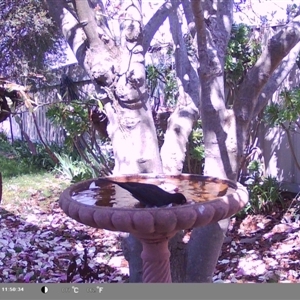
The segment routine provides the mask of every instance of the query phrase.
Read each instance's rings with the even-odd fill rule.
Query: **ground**
[[[128,282],[128,265],[122,254],[118,232],[94,229],[76,222],[65,215],[58,205],[58,199],[62,190],[70,184],[66,179],[52,174],[31,176],[26,176],[16,179],[4,180],[4,188],[3,199],[0,205],[0,273],[0,282],[84,282]],[[215,272],[214,282],[300,282],[300,217],[299,212],[300,202],[295,198],[290,198],[286,199],[288,203],[287,208],[272,214],[249,216],[243,219],[233,217]],[[187,233],[184,240],[188,240],[189,234]]]
[[[214,280],[226,282],[253,282],[257,283],[262,282],[286,282],[291,283],[296,282],[300,282],[300,226],[299,215],[295,219],[292,213],[288,212],[281,217],[275,217],[262,215],[248,216],[242,221],[236,221],[235,217],[231,221],[230,229],[225,240],[216,270]]]

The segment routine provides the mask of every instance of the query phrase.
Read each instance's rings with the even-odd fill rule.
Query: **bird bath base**
[[[143,248],[141,255],[143,263],[143,283],[172,283],[170,268],[170,252],[168,247],[169,237],[156,238],[148,239],[136,237],[141,241]]]
[[[119,231],[128,232],[132,234],[141,241],[143,248],[141,255],[143,262],[143,283],[172,283],[170,269],[170,252],[168,248],[168,242],[178,231],[207,225],[229,217],[236,213],[244,207],[248,201],[248,193],[245,187],[228,180],[224,180],[206,176],[184,174],[173,176],[143,174],[139,175],[117,176],[108,178],[117,181],[137,181],[147,183],[150,181],[159,179],[168,183],[187,180],[195,185],[195,190],[203,191],[203,183],[213,183],[212,197],[207,197],[211,193],[205,192],[208,201],[193,203],[189,203],[172,207],[134,208],[101,206],[89,205],[77,201],[72,197],[75,192],[87,190],[93,181],[101,189],[102,182],[96,179],[84,181],[73,185],[68,188],[61,194],[59,202],[60,206],[67,215],[81,223],[92,227],[105,229],[113,231]],[[228,187],[224,192],[224,186]]]

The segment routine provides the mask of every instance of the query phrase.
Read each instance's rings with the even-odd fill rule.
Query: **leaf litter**
[[[37,283],[94,282],[123,283],[128,282],[129,267],[121,251],[119,233],[89,227],[79,223],[65,215],[58,205],[57,200],[47,206],[44,199],[39,191],[33,191],[32,196],[17,207],[11,204],[2,203],[0,209],[0,283],[26,282]],[[243,219],[232,218],[214,274],[213,281],[217,283],[233,283],[294,282],[300,283],[300,224],[299,211],[289,209],[274,215],[250,215]],[[184,241],[188,243],[189,233],[185,234]],[[57,199],[60,194],[57,190]]]
[[[127,282],[129,270],[127,262],[122,255],[120,241],[117,235],[105,230],[97,229],[86,226],[70,218],[60,209],[58,203],[59,191],[55,200],[47,206],[41,203],[41,193],[37,191],[28,199],[23,199],[22,205],[16,205],[1,203],[0,212],[0,283],[24,282],[39,283],[96,282]],[[119,258],[119,260],[109,260],[113,257]]]
[[[221,282],[244,283],[248,282],[255,283],[277,282],[286,283],[300,283],[300,233],[299,210],[296,212],[289,208],[270,215],[249,215],[242,220],[234,217],[231,220],[230,226],[222,248],[222,253],[219,259],[215,272],[214,281]]]

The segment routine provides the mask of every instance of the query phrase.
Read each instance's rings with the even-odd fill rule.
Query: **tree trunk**
[[[183,37],[182,30],[177,11],[172,11],[169,17],[170,29],[174,43],[175,53],[176,72],[178,89],[178,95],[176,108],[168,120],[168,126],[164,138],[164,143],[161,149],[161,156],[163,163],[163,171],[167,174],[181,174],[186,153],[188,139],[194,124],[199,117],[199,106],[200,102],[198,90],[199,88],[199,78],[196,70],[197,62],[190,60],[187,54],[186,47]],[[179,0],[171,0],[171,2],[174,6],[178,5]]]
[[[221,253],[221,249],[228,227],[229,223],[229,219],[226,219],[206,226],[202,228],[197,228],[193,230],[188,244],[187,251],[187,260],[186,273],[187,275],[186,282],[197,283],[209,283],[213,282],[213,276],[218,259],[218,258]]]
[[[141,257],[142,247],[142,245],[140,241],[132,235],[128,235],[124,235],[124,236],[122,240],[122,249],[125,259],[128,261],[129,265],[129,282],[132,283],[139,283],[143,282],[142,275],[143,277],[143,265]]]
[[[86,71],[95,84],[98,98],[103,102],[109,122],[107,130],[112,143],[115,161],[114,174],[161,173],[162,167],[155,128],[145,84],[145,65],[143,43],[143,29],[141,7],[140,1],[136,0],[130,2],[124,2],[121,10],[123,13],[120,17],[120,39],[116,39],[110,35],[105,22],[97,24],[95,16],[95,10],[90,1],[75,0],[74,8],[78,18],[75,18],[71,8],[63,0],[47,0],[49,7],[49,11],[62,30],[65,37],[76,56],[78,62]]]

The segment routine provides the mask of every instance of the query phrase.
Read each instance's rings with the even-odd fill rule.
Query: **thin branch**
[[[41,142],[44,146],[46,151],[49,155],[51,159],[54,163],[55,165],[59,164],[59,161],[55,154],[54,154],[45,142],[43,138],[42,137],[38,124],[35,113],[33,112],[32,111],[32,115],[35,127],[36,127],[37,133]]]
[[[85,137],[81,137],[81,141],[84,145],[84,146],[97,162],[97,163],[101,165],[102,164],[105,168],[105,170],[103,170],[106,174],[110,174],[112,173],[106,162],[106,160],[101,151],[98,151],[100,157],[100,161],[98,158],[94,153],[93,151],[88,144],[84,138]]]
[[[97,25],[92,8],[90,6],[88,1],[76,0],[75,1],[75,8],[79,19],[79,23],[82,27],[87,37],[87,39],[89,43],[89,47],[92,48],[96,48],[100,45],[98,44],[103,44],[100,39],[97,32]]]
[[[177,1],[176,5],[172,4],[170,0],[167,0],[155,13],[145,26],[144,29],[144,33],[143,46],[144,54],[146,53],[155,34],[159,28],[170,14],[170,12],[176,10],[176,9],[180,3],[181,2]]]
[[[175,47],[175,54],[176,70],[176,74],[180,79],[182,82],[184,75],[188,73],[187,72],[188,67],[190,64],[189,62],[185,44],[182,35],[182,31],[181,26],[178,19],[178,15],[177,11],[171,11],[173,12],[169,15],[170,29]],[[172,3],[178,3],[178,1],[176,0],[172,0]]]
[[[189,31],[193,38],[195,37],[196,33],[195,23],[194,20],[193,12],[192,12],[190,0],[183,0],[182,3],[182,5],[185,17],[188,25]]]
[[[178,88],[180,96],[178,100],[178,105],[188,105],[187,99],[191,99],[194,103],[195,107],[199,107],[199,92],[198,94],[199,78],[196,69],[198,66],[198,62],[192,61],[189,59],[185,42],[183,38],[182,30],[177,11],[172,11],[169,17],[170,27],[171,32],[174,44],[175,44],[175,52],[176,72]],[[173,5],[176,6],[178,1],[176,0],[171,0]],[[181,103],[183,99],[185,103]],[[190,95],[188,98],[186,94]]]
[[[66,1],[64,0],[47,0],[48,8],[49,12],[51,16],[55,21],[59,28],[61,28],[64,36],[76,57],[80,65],[83,66],[84,62],[85,54],[85,46],[86,36],[84,32],[82,27],[80,26],[78,21],[71,11]]]
[[[197,31],[197,42],[198,46],[199,58],[201,60],[205,54],[207,50],[207,45],[206,26],[204,17],[204,13],[202,8],[201,1],[195,0],[191,0],[191,5],[194,16],[195,23]],[[204,59],[205,61],[205,56]]]

